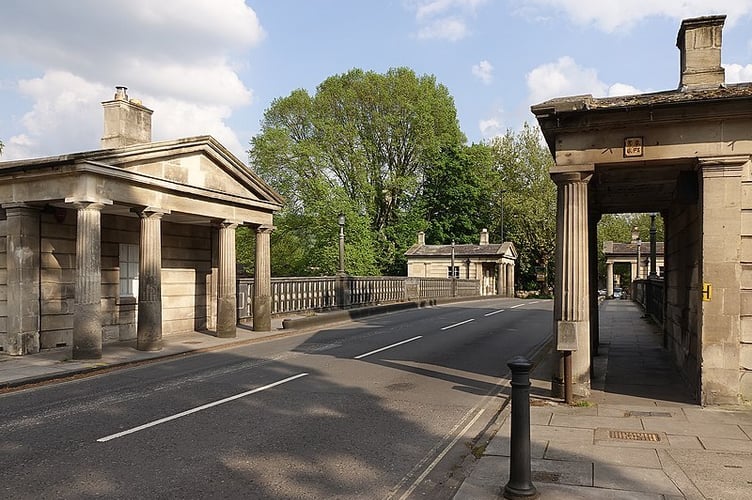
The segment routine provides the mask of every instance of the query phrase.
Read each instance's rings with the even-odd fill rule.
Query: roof
[[[453,247],[455,258],[466,257],[478,257],[497,258],[505,256],[515,259],[517,258],[517,252],[514,246],[511,242],[505,242],[500,244],[489,244],[485,245],[473,244],[437,245],[423,245],[415,244],[406,251],[405,255],[409,257],[451,257]]]
[[[620,243],[605,241],[603,247],[604,255],[637,255],[638,243]],[[640,244],[640,252],[646,255],[650,253],[650,242],[642,241]],[[664,242],[656,242],[656,255],[664,255]]]
[[[596,110],[631,108],[643,106],[651,106],[666,105],[698,101],[726,100],[737,98],[752,98],[752,82],[745,82],[736,84],[726,84],[716,87],[690,88],[615,97],[595,98],[589,94],[554,98],[531,107],[532,112],[536,115],[546,115],[552,112],[557,113]]]

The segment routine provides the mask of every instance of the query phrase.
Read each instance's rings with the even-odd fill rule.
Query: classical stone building
[[[236,323],[235,270],[235,229],[239,224],[255,228],[257,245],[255,314],[254,329],[270,329],[269,299],[270,287],[269,240],[273,215],[281,206],[282,198],[212,137],[206,136],[151,143],[151,110],[128,98],[125,87],[118,87],[114,99],[104,102],[104,134],[100,150],[27,160],[0,162],[0,350],[5,354],[22,355],[48,348],[71,346],[74,358],[100,358],[103,343],[136,339],[139,350],[160,350],[163,335],[187,331],[212,331],[219,336],[234,336]]]
[[[664,342],[686,380],[702,404],[734,403],[752,399],[752,162],[752,83],[726,84],[721,63],[722,29],[726,16],[713,16],[683,20],[676,40],[680,56],[680,81],[676,90],[629,96],[600,98],[584,95],[553,99],[532,107],[556,163],[549,171],[558,188],[558,248],[554,320],[557,344],[562,361],[554,378],[571,383],[574,393],[587,397],[590,391],[591,354],[597,347],[597,303],[594,299],[597,268],[593,263],[596,254],[595,231],[601,213],[660,212],[665,222],[665,253]],[[570,373],[565,373],[568,360],[572,360]]]
[[[479,244],[426,245],[424,232],[419,232],[417,242],[406,251],[408,266],[408,277],[451,278],[451,277],[476,280],[480,281],[480,295],[491,295],[514,296],[514,268],[518,253],[511,241],[500,244],[489,244],[488,230],[483,229],[480,235]]]
[[[627,264],[630,269],[629,275],[632,280],[649,278],[651,271],[651,253],[650,242],[639,240],[639,234],[636,227],[632,234],[632,240],[628,243],[608,241],[604,241],[602,250],[605,258],[606,270],[606,293],[609,297],[613,296],[613,288],[616,282],[614,268],[614,264]],[[656,251],[654,271],[656,277],[662,277],[664,273],[664,242],[655,242]]]

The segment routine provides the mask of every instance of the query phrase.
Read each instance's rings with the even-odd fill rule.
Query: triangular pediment
[[[251,200],[281,205],[283,201],[282,197],[236,157],[210,136],[203,136],[178,140],[137,145],[116,149],[99,151],[85,160],[122,168],[130,172],[188,187],[230,195]]]

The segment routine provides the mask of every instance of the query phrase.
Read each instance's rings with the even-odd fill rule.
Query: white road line
[[[522,303],[520,304],[518,304],[510,307],[510,309],[514,309],[522,306],[526,304]]]
[[[538,301],[535,301],[531,302],[531,305],[537,304],[540,302]]]
[[[400,345],[420,339],[423,336],[417,336],[412,338],[378,349],[356,356],[354,359],[361,359],[371,355]]]
[[[473,318],[466,320],[458,323],[446,326],[440,329],[442,331],[457,327],[476,320]]]
[[[286,378],[282,380],[248,391],[226,398],[181,412],[168,417],[163,418],[120,432],[103,437],[96,440],[98,442],[106,442],[118,438],[173,420],[225,403],[256,393],[272,388],[291,381],[308,375],[308,373],[300,373],[300,374]]]
[[[500,309],[502,310],[498,310],[490,312],[484,315],[484,317],[487,317],[492,316],[499,313],[504,312],[504,309]]]
[[[444,449],[413,483],[400,498],[400,500],[404,500],[408,498],[417,487],[437,465],[457,442],[464,436],[480,417],[484,413],[485,409],[480,409],[470,422],[466,425]]]

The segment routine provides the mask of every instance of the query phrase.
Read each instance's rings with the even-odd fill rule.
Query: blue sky
[[[0,33],[0,138],[5,144],[3,160],[52,155],[98,148],[102,127],[101,101],[113,98],[115,85],[127,85],[129,95],[153,109],[154,140],[212,134],[245,162],[249,139],[259,131],[259,123],[272,100],[301,87],[312,92],[326,77],[356,68],[383,72],[391,67],[408,66],[419,74],[433,74],[453,95],[462,129],[470,142],[478,142],[533,121],[529,106],[552,97],[585,93],[601,96],[676,89],[679,79],[679,53],[674,44],[681,18],[726,13],[722,57],[727,82],[752,81],[752,0],[245,0],[3,0],[0,5],[3,29]]]

